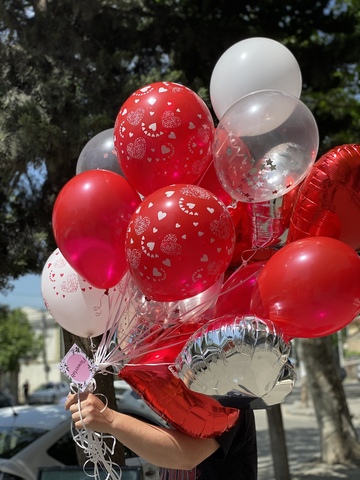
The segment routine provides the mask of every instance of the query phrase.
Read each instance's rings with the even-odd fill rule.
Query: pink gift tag
[[[79,345],[74,344],[61,361],[60,366],[60,370],[69,377],[71,381],[77,385],[79,391],[85,391],[87,386],[93,378],[96,372],[96,366],[78,346]]]

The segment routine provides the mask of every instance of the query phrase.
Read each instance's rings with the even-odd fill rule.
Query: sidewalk
[[[287,450],[291,480],[332,480],[337,479],[360,480],[360,466],[356,467],[337,465],[331,467],[321,463],[319,451],[320,447],[319,430],[313,407],[304,408],[301,404],[299,397],[299,388],[295,388],[293,392],[282,406],[282,414],[286,437]],[[259,453],[258,464],[259,480],[275,480],[266,412],[256,410],[258,447]],[[360,382],[353,380],[344,384],[349,410],[353,417],[353,424],[357,431],[360,439]]]

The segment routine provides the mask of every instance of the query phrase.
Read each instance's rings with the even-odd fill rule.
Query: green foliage
[[[199,93],[210,107],[208,89],[213,68],[224,51],[239,40],[254,36],[264,36],[280,41],[293,52],[299,63],[303,77],[303,100],[314,113],[320,132],[320,154],[339,144],[358,142],[359,117],[359,89],[360,27],[359,0],[337,2],[324,0],[266,0],[238,2],[231,0],[76,0],[0,0],[0,190],[0,290],[8,288],[8,280],[29,273],[39,273],[52,250],[56,249],[51,228],[52,209],[57,195],[66,182],[75,174],[77,159],[84,145],[97,133],[113,126],[118,110],[129,95],[143,85],[159,80],[178,81]]]
[[[25,314],[19,308],[11,311],[5,307],[0,307],[0,370],[7,372],[17,370],[19,365],[19,360],[27,360],[34,359],[39,355],[43,348],[43,338],[34,334]]]

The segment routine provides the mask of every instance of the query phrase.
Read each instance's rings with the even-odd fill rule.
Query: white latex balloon
[[[45,306],[58,324],[66,330],[75,335],[86,338],[100,335],[113,326],[114,322],[118,319],[126,305],[122,305],[122,293],[119,285],[111,288],[107,291],[94,287],[80,277],[64,258],[58,248],[49,257],[43,268],[41,280],[42,293]]]
[[[210,96],[213,110],[220,121],[224,114],[237,100],[248,94],[260,90],[276,90],[287,93],[299,98],[302,90],[302,78],[300,68],[297,61],[288,48],[278,42],[271,39],[260,37],[255,37],[238,42],[224,52],[216,64],[211,76],[210,87]]]

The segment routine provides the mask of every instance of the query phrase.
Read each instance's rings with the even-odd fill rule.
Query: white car
[[[114,387],[115,395],[117,402],[121,402],[123,400],[124,396],[127,392],[132,391],[132,389],[130,385],[124,380],[118,379],[119,380],[114,380]]]
[[[37,480],[40,467],[68,466],[77,464],[75,443],[71,433],[71,423],[70,412],[65,410],[63,405],[50,405],[34,406],[25,405],[13,407],[5,407],[0,410],[0,480]],[[148,463],[129,450],[125,448],[126,465],[141,466],[143,480],[159,480],[159,468]],[[145,413],[142,417],[135,408],[134,415],[153,424],[153,418],[148,419]],[[130,406],[125,412],[132,414]]]
[[[40,386],[29,395],[28,402],[30,405],[51,404],[55,404],[61,401],[65,397],[67,396],[70,391],[69,383],[64,382],[48,382]]]

